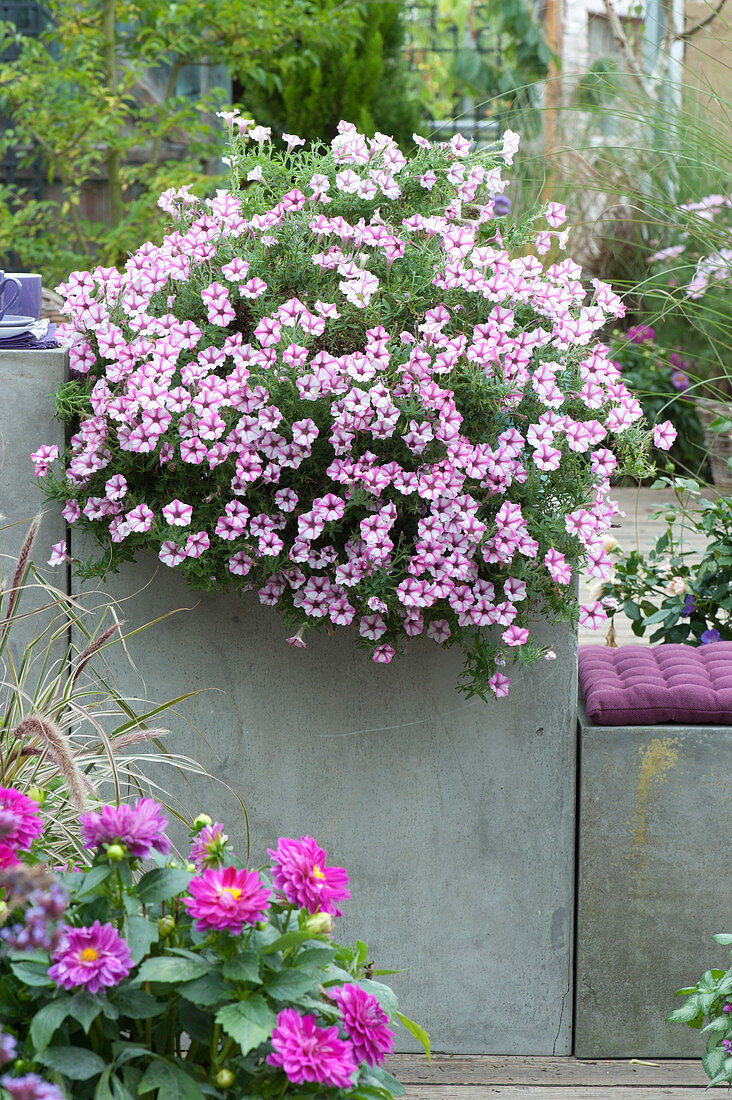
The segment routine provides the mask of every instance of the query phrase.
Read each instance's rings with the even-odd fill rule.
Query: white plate
[[[35,318],[31,316],[15,315],[7,315],[0,320],[0,341],[21,335],[29,331],[32,326],[36,323]]]

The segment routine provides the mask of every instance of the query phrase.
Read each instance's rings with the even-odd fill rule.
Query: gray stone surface
[[[123,606],[128,628],[178,607],[188,608],[135,637],[132,652],[145,684],[120,668],[119,681],[130,693],[160,700],[196,688],[203,693],[185,706],[185,714],[210,744],[210,752],[193,728],[169,741],[171,748],[196,756],[231,789],[196,778],[175,788],[189,813],[205,810],[228,824],[236,849],[243,854],[245,827],[234,791],[249,810],[253,865],[264,863],[278,836],[313,835],[327,851],[329,862],[347,868],[353,890],[337,933],[347,942],[362,937],[372,950],[377,967],[405,968],[393,981],[405,1012],[430,1029],[434,1050],[479,1053],[568,1053],[571,1048],[571,937],[573,913],[573,861],[576,644],[569,629],[550,628],[558,660],[517,676],[509,699],[491,704],[466,700],[453,689],[461,663],[457,652],[442,653],[431,642],[411,647],[408,655],[388,666],[375,666],[350,641],[347,631],[309,641],[306,651],[289,649],[280,617],[251,596],[218,598],[192,593],[164,567],[151,563],[126,569],[106,585],[117,598],[139,593]],[[401,1032],[400,1049],[414,1049],[409,1036]]]
[[[51,568],[46,565],[53,545],[65,537],[65,525],[58,506],[48,505],[38,486],[30,456],[42,444],[56,444],[62,450],[64,441],[64,425],[53,417],[55,392],[66,378],[67,354],[65,350],[48,351],[0,351],[0,516],[0,572],[4,585],[10,584],[18,553],[34,517],[43,514],[32,557],[49,582],[65,590],[67,586],[66,566]],[[13,631],[15,647],[26,644],[37,628],[37,620],[15,624]],[[26,610],[35,602],[30,592],[22,603]],[[36,593],[37,605],[46,602],[42,594]]]
[[[683,1002],[673,995],[678,988],[694,984],[708,967],[728,967],[729,951],[711,940],[713,934],[732,930],[729,885],[729,834],[732,805],[732,727],[692,726],[596,727],[581,715],[581,783],[575,1053],[581,1058],[672,1057],[701,1056],[705,1041],[698,1031],[664,1021],[667,1013]]]

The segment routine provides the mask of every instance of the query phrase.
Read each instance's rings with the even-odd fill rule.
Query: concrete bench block
[[[729,882],[729,831],[732,806],[732,727],[692,726],[595,726],[580,708],[580,821],[575,1052],[580,1058],[681,1058],[701,1055],[705,1039],[683,1025],[665,1023],[666,1014],[683,1001],[672,996],[678,988],[695,983],[707,967],[728,965],[728,952],[711,941],[713,933],[732,930]]]

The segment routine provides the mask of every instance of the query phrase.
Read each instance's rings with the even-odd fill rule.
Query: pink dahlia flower
[[[164,855],[170,851],[170,843],[165,834],[167,819],[163,816],[161,806],[152,799],[142,798],[134,805],[122,804],[118,806],[106,805],[99,810],[80,816],[84,848],[99,848],[106,844],[123,843],[133,858],[146,859],[153,848]]]
[[[228,836],[223,831],[224,827],[221,823],[215,822],[202,828],[192,843],[189,858],[199,872],[211,867],[215,868],[222,866],[227,849]]]
[[[90,993],[96,993],[101,989],[115,986],[127,976],[134,966],[128,945],[111,923],[101,924],[97,919],[90,927],[74,928],[66,925],[61,945],[53,954],[53,964],[48,971],[49,977],[68,990],[78,987],[86,988]]]
[[[268,850],[273,862],[273,881],[276,888],[282,892],[288,901],[313,913],[320,911],[339,917],[341,912],[334,903],[351,897],[347,888],[348,877],[344,869],[339,867],[326,867],[326,854],[311,837],[303,836],[298,840],[279,837],[277,850]]]
[[[262,883],[257,873],[226,866],[223,870],[210,868],[191,881],[188,889],[191,896],[183,899],[189,913],[196,921],[197,931],[205,931],[210,929],[227,930],[235,934],[240,934],[244,924],[254,925],[268,909],[271,893]]]
[[[13,788],[0,788],[0,840],[8,848],[16,851],[29,849],[34,840],[42,834],[43,826],[37,803],[23,793]]]
[[[5,843],[0,841],[0,870],[19,865],[20,861],[15,850]]]
[[[301,1084],[314,1082],[339,1088],[349,1088],[353,1085],[352,1078],[357,1066],[351,1044],[338,1038],[338,1027],[319,1028],[316,1024],[314,1015],[301,1016],[295,1009],[285,1009],[277,1015],[277,1022],[272,1034],[273,1053],[266,1058],[270,1065],[282,1068],[290,1081],[295,1084]]]
[[[388,1027],[389,1019],[376,998],[354,983],[332,990],[332,994],[340,1009],[345,1030],[351,1040],[357,1060],[371,1066],[383,1064],[386,1053],[390,1053],[393,1045],[394,1033]]]

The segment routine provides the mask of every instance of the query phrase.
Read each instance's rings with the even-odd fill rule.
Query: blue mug
[[[22,285],[18,279],[11,276],[6,277],[2,271],[0,271],[0,300],[2,303],[0,306],[0,321],[19,297],[22,289]],[[15,286],[15,294],[6,300],[5,290],[10,286]]]

